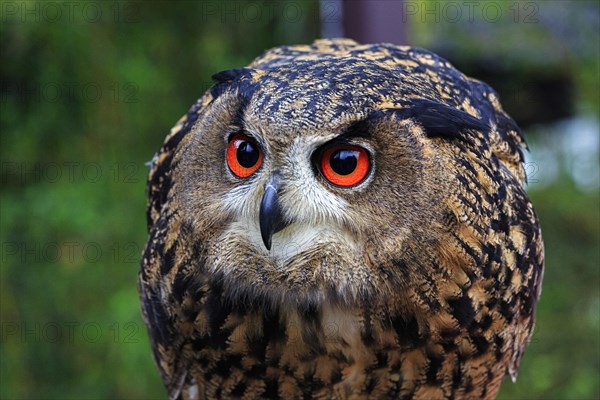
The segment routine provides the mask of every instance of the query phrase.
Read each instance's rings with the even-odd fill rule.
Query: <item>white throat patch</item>
[[[272,243],[271,250],[267,250],[262,240],[260,231],[256,222],[252,223],[237,222],[230,225],[230,231],[234,231],[238,235],[246,236],[249,242],[255,246],[258,252],[268,254],[275,262],[278,266],[283,268],[289,260],[297,255],[305,252],[319,243],[324,243],[330,240],[332,235],[339,235],[339,228],[333,226],[323,225],[310,225],[299,223],[295,223],[276,233],[272,237]]]

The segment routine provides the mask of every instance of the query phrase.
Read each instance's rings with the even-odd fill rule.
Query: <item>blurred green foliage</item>
[[[136,282],[140,255],[146,238],[145,215],[145,162],[151,158],[172,125],[210,85],[212,72],[242,66],[271,46],[310,42],[319,35],[318,4],[314,1],[274,3],[251,2],[83,2],[57,3],[1,2],[0,15],[1,84],[0,113],[1,146],[0,236],[2,241],[0,276],[0,398],[165,398],[165,393],[152,361],[145,329],[140,316]],[[531,195],[542,222],[547,254],[546,274],[533,343],[527,349],[517,384],[504,383],[501,398],[596,398],[600,397],[599,288],[599,253],[600,225],[598,192],[581,192],[565,174],[557,181],[538,189],[531,187]],[[585,80],[577,100],[582,109],[598,110],[598,65],[588,53],[569,55],[576,78]],[[411,26],[414,45],[426,47],[431,41],[422,29],[440,28],[438,23],[414,21]],[[494,41],[506,47],[515,39]]]

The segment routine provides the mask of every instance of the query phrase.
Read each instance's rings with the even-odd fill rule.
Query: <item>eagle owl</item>
[[[139,277],[142,307],[155,358],[170,398],[393,399],[494,398],[506,373],[515,379],[521,357],[531,335],[543,268],[543,246],[537,217],[524,189],[523,138],[515,122],[502,110],[495,92],[483,82],[468,78],[439,56],[421,49],[386,44],[360,45],[350,40],[342,39],[271,49],[246,67],[214,74],[215,84],[172,129],[151,164],[148,188],[148,236]]]

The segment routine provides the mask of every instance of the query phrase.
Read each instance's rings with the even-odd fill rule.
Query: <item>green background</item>
[[[146,165],[173,124],[211,84],[211,73],[245,65],[267,48],[284,44],[308,43],[320,36],[319,7],[315,1],[260,2],[91,2],[4,2],[0,3],[1,161],[0,221],[1,246],[0,293],[0,398],[166,398],[152,359],[145,329],[140,314],[136,283],[140,254],[146,238],[145,205]],[[524,129],[531,147],[529,191],[543,226],[547,263],[535,334],[522,362],[517,384],[505,380],[500,398],[600,398],[600,278],[598,166],[599,12],[597,2],[549,2],[478,2],[471,19],[463,5],[461,17],[440,3],[409,2],[418,11],[398,21],[407,23],[408,43],[438,51],[466,72],[482,64],[505,71],[518,82],[499,91],[508,111],[531,121]],[[554,110],[524,88],[541,76],[566,76],[572,90],[572,117],[558,121],[535,121],[540,112],[553,116]],[[581,130],[569,121],[585,121]],[[434,14],[422,12],[427,6]]]

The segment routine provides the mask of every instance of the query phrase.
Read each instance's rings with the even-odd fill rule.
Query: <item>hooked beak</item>
[[[261,203],[259,217],[261,236],[267,250],[271,250],[272,236],[273,234],[282,230],[288,225],[284,220],[278,198],[278,193],[281,186],[279,173],[274,173],[267,183],[265,189]]]

